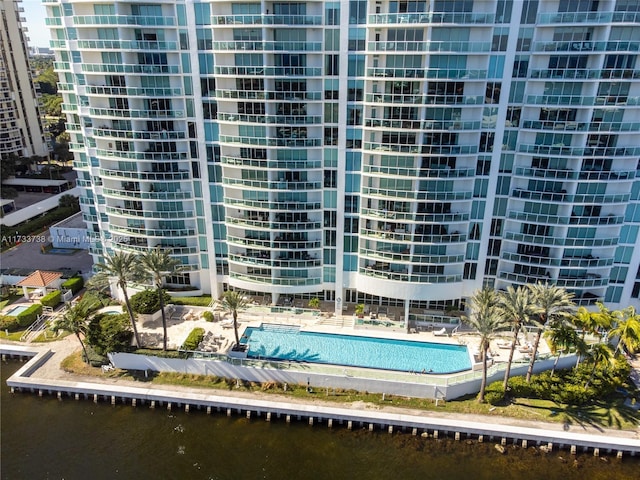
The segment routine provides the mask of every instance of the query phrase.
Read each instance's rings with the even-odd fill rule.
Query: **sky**
[[[30,47],[49,47],[50,34],[49,30],[45,24],[45,20],[46,15],[45,8],[41,1],[42,0],[22,0],[21,4],[25,11],[22,16],[26,18],[26,25],[28,28],[27,36],[31,39],[28,43]]]

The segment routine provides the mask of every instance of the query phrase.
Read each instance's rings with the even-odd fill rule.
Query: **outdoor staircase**
[[[353,317],[347,316],[343,316],[337,317],[333,315],[329,317],[323,317],[315,323],[318,325],[329,326],[340,328],[354,328],[354,321]]]

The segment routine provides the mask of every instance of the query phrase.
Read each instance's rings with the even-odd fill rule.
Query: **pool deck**
[[[336,318],[318,315],[285,313],[270,313],[268,307],[256,306],[238,314],[240,337],[246,327],[258,327],[264,323],[280,324],[296,326],[302,330],[322,333],[372,337],[460,345],[467,345],[470,354],[477,353],[480,343],[479,337],[470,333],[462,333],[449,336],[436,335],[433,331],[422,331],[415,333],[408,333],[389,328],[356,325],[352,315],[347,315]],[[176,306],[174,314],[167,317],[168,344],[173,348],[179,348],[192,330],[197,327],[201,328],[222,340],[218,353],[225,353],[235,341],[233,329],[224,322],[231,317],[221,310],[213,310],[220,320],[215,322],[208,322],[200,318],[200,313],[209,309],[201,307]],[[147,346],[161,346],[162,326],[160,321],[144,323],[138,327],[143,343]],[[505,336],[492,341],[490,351],[495,364],[507,362],[510,350],[498,347],[503,342],[509,342],[513,338]],[[515,362],[526,360],[527,354],[523,347],[514,351]],[[541,357],[550,353],[547,343],[541,340],[538,352]],[[533,335],[521,334],[519,338],[522,347],[533,341]],[[184,315],[191,310],[195,314],[191,320],[183,320]]]

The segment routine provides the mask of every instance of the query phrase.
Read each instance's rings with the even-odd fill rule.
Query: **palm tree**
[[[540,340],[543,332],[552,322],[559,321],[561,317],[565,316],[573,309],[575,305],[572,300],[574,294],[568,292],[563,288],[546,283],[538,283],[534,285],[528,285],[533,297],[537,319],[531,319],[537,328],[536,336],[534,342],[529,365],[526,376],[526,382],[529,383],[533,372]]]
[[[473,327],[480,334],[480,352],[483,364],[481,385],[478,397],[478,402],[482,403],[484,400],[487,376],[487,352],[490,346],[490,342],[498,330],[505,327],[507,324],[501,315],[498,306],[498,294],[491,288],[485,287],[481,290],[476,291],[470,299],[470,309],[471,313],[469,317],[463,316],[461,320]]]
[[[105,257],[104,263],[99,263],[94,266],[99,272],[89,280],[88,285],[102,291],[108,291],[110,287],[109,279],[115,277],[118,287],[122,290],[125,304],[133,330],[137,348],[141,348],[141,343],[136,324],[135,315],[131,306],[127,290],[128,284],[136,279],[138,257],[133,254],[120,251],[116,252]]]
[[[82,340],[81,335],[86,337],[88,326],[88,320],[92,313],[99,309],[103,305],[96,299],[93,298],[87,301],[82,300],[75,305],[68,309],[66,313],[55,321],[53,327],[54,330],[64,330],[74,334],[77,338],[81,345],[86,363],[89,363],[89,358],[85,344]]]
[[[585,390],[590,384],[593,379],[596,370],[599,365],[605,363],[610,363],[613,358],[613,352],[608,344],[598,343],[593,345],[588,355],[590,360],[593,362],[593,367],[589,378],[584,386]]]
[[[163,350],[167,351],[167,329],[166,314],[164,309],[163,284],[166,277],[182,270],[182,265],[178,260],[171,257],[168,251],[159,247],[148,251],[140,257],[139,268],[139,276],[152,284],[157,290],[162,318],[163,332]]]
[[[578,347],[583,341],[577,333],[574,327],[562,321],[551,323],[550,329],[546,331],[545,335],[549,342],[551,351],[556,357],[551,373],[551,377],[553,377],[555,371],[559,360],[561,351],[566,351],[573,347]]]
[[[504,392],[506,392],[515,350],[518,340],[519,333],[522,327],[529,322],[531,318],[535,313],[533,299],[531,291],[522,285],[516,288],[509,286],[506,291],[499,292],[499,307],[503,316],[511,325],[513,332],[513,339],[511,346],[503,383]]]
[[[599,335],[599,330],[602,328],[610,328],[613,321],[613,314],[600,302],[596,302],[600,312],[590,312],[583,306],[579,307],[576,313],[571,319],[572,323],[578,328],[582,330],[581,337],[583,349],[578,349],[578,353],[576,365],[577,367],[581,360],[583,352],[586,348],[586,334]]]
[[[618,337],[618,339],[614,353],[616,356],[623,345],[628,352],[633,353],[636,349],[640,348],[640,314],[637,314],[634,306],[630,306],[620,312],[618,318],[614,326],[609,332],[609,337]]]
[[[240,291],[228,291],[225,292],[221,301],[221,305],[226,311],[232,315],[236,344],[236,349],[240,344],[237,319],[238,312],[244,310],[248,305],[248,301]]]

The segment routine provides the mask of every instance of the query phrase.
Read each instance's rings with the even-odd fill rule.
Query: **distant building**
[[[406,318],[422,319],[424,310],[455,308],[486,283],[498,289],[547,281],[574,292],[578,304],[592,307],[600,299],[613,308],[640,303],[640,141],[640,2],[636,0],[494,0],[338,1],[222,0],[165,2],[55,0],[45,1],[80,189],[82,213],[94,238],[89,250],[97,262],[113,251],[144,252],[156,247],[168,248],[185,270],[167,279],[169,284],[219,295],[230,287],[288,303],[315,297],[332,302],[340,313],[345,302],[402,308]]]
[[[0,157],[4,158],[10,154],[27,157],[34,156],[48,156],[49,152],[42,125],[39,108],[39,92],[37,84],[34,84],[29,62],[28,38],[25,34],[26,28],[21,25],[25,20],[21,15],[24,10],[20,5],[20,1],[0,1]]]

